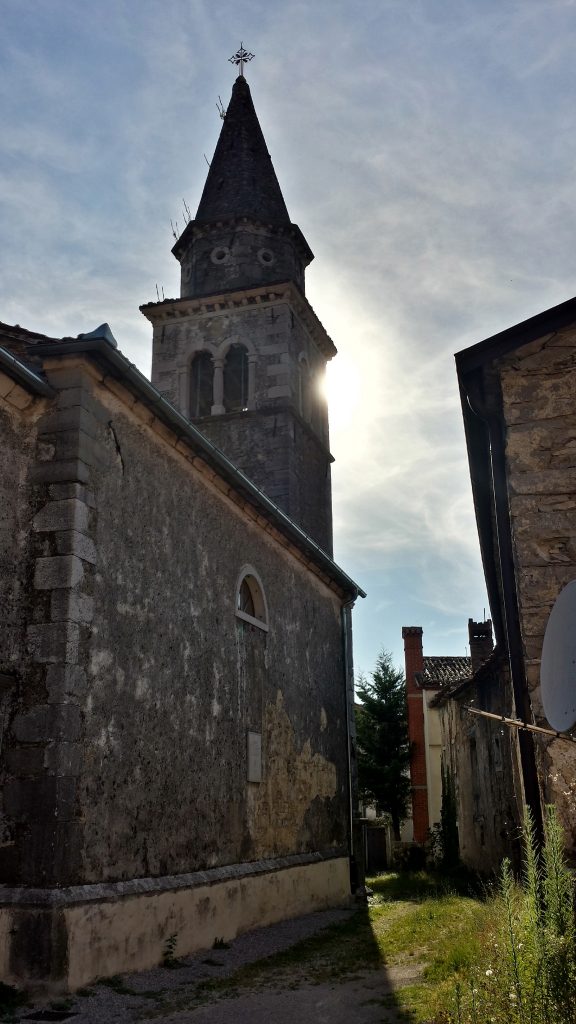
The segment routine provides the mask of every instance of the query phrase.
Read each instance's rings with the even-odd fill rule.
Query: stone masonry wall
[[[249,412],[204,418],[197,423],[199,429],[218,447],[262,490],[306,532],[330,554],[332,533],[330,464],[326,451],[310,428],[289,408],[279,408],[275,411],[256,413]]]
[[[90,469],[96,514],[93,537],[96,562],[90,580],[93,614],[84,651],[87,686],[83,703],[84,749],[77,808],[82,825],[81,878],[86,882],[183,872],[241,861],[343,847],[346,841],[346,740],[344,673],[341,654],[339,600],[190,464],[194,456],[122,389],[112,381],[98,389],[100,463]],[[234,615],[237,578],[244,564],[251,564],[262,578],[270,613],[269,633],[241,624]],[[263,782],[247,783],[247,729],[262,732]]]
[[[254,385],[246,413],[213,415],[196,421],[197,426],[255,483],[330,554],[332,549],[331,486],[326,402],[321,393],[325,362],[303,324],[287,301],[243,305],[236,309],[214,310],[184,317],[177,322],[155,325],[153,349],[152,379],[156,387],[187,417],[190,412],[190,377],[192,358],[197,351],[207,350],[220,365],[230,344],[240,342],[246,345],[253,370]],[[307,373],[310,377],[307,394],[303,394]]]
[[[522,347],[499,363],[507,435],[506,444],[510,504],[521,628],[532,706],[538,722],[544,724],[539,685],[540,661],[544,632],[550,611],[561,589],[576,576],[576,327],[572,326]],[[576,851],[575,797],[576,751],[567,741],[537,739],[544,799],[554,801],[569,832],[572,850]]]
[[[35,458],[38,419],[46,408],[46,402],[29,393],[8,376],[0,373],[0,788],[2,795],[0,806],[0,881],[6,881],[14,872],[17,858],[19,824],[10,804],[10,780],[18,768],[11,747],[10,727],[27,699],[26,690],[36,690],[39,681],[31,665],[26,643],[26,628],[31,616],[31,583],[34,573],[33,549],[29,526],[35,511],[34,494],[29,482],[29,472]]]
[[[446,699],[440,707],[443,756],[452,773],[456,788],[460,856],[467,866],[482,873],[497,872],[504,857],[511,858],[516,868],[520,867],[519,835],[520,831],[522,798],[516,733],[499,725],[497,721],[484,719],[467,712],[462,705],[468,703],[496,714],[505,713],[510,706],[511,692],[506,666],[500,664],[492,670],[483,670],[481,682],[471,684],[457,699]]]
[[[240,225],[212,226],[208,229],[195,224],[193,240],[181,257],[181,297],[213,294],[226,290],[264,284],[281,280],[295,280],[304,292],[304,269],[295,249],[295,244],[291,237],[279,231],[274,232],[265,227],[247,222]]]

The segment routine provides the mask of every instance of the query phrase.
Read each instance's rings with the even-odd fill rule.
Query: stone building
[[[576,576],[576,467],[574,395],[576,391],[576,299],[571,299],[459,353],[456,357],[478,531],[499,660],[492,685],[499,687],[504,699],[500,712],[526,723],[546,727],[540,692],[540,663],[544,631],[552,607],[561,589]],[[555,803],[567,832],[570,849],[576,850],[574,795],[576,756],[573,744],[560,736],[537,735],[520,728],[517,738],[522,781],[521,796],[538,820],[542,800]],[[497,736],[499,727],[487,719],[486,726]]]
[[[153,385],[122,356],[107,326],[74,338],[55,339],[7,325],[0,325],[0,428],[2,439],[0,566],[0,787],[0,978],[44,992],[79,988],[95,978],[158,964],[172,935],[177,957],[254,926],[347,900],[354,885],[351,612],[361,589],[332,561],[327,415],[315,384],[334,348],[304,296],[304,266],[312,256],[298,228],[290,223],[244,79],[238,80],[196,219],[174,247],[183,269],[181,298],[143,307],[154,326]]]

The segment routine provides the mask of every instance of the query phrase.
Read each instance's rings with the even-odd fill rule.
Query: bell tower
[[[305,269],[314,257],[299,227],[291,222],[242,69],[248,56],[242,48],[233,59],[240,67],[196,215],[187,225],[172,250],[181,267],[180,298],[145,304],[140,308],[153,325],[152,383],[213,443],[331,556],[332,532],[329,436],[327,410],[322,388],[326,363],[337,351],[305,297]]]

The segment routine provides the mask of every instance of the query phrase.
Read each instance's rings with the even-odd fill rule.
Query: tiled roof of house
[[[442,688],[456,683],[472,676],[472,665],[470,657],[450,656],[428,656],[424,659],[424,670],[415,674],[416,683],[423,688]]]

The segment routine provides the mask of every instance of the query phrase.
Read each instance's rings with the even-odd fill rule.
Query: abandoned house
[[[470,675],[471,663],[469,658],[454,656],[423,656],[423,629],[419,625],[401,629],[404,643],[408,726],[408,733],[410,745],[410,769],[413,834],[415,843],[425,843],[432,828],[440,822],[442,802],[442,743],[440,717],[433,704],[433,699],[442,689]]]
[[[348,900],[354,880],[352,823],[353,709],[351,606],[362,591],[333,561],[327,408],[317,385],[335,348],[304,295],[304,273],[313,253],[289,217],[243,75],[236,82],[197,212],[172,250],[181,265],[181,297],[141,307],[153,326],[152,384],[122,356],[108,327],[59,340],[17,327],[0,327],[0,424],[2,435],[0,585],[1,816],[0,821],[0,978],[42,992],[75,990],[98,977],[158,964],[172,935],[177,957],[259,925]]]
[[[470,657],[422,656],[422,628],[410,627],[404,629],[410,732],[412,743],[411,762],[414,806],[417,810],[419,842],[426,841],[427,831],[441,822],[443,801],[447,793],[453,798],[460,858],[469,868],[482,872],[497,871],[503,858],[508,857],[519,865],[519,835],[522,817],[522,790],[518,764],[517,735],[498,723],[471,712],[471,708],[502,716],[509,703],[508,677],[499,651],[493,651],[492,621],[476,622],[469,618],[468,625]]]
[[[573,401],[576,390],[576,299],[571,299],[463,351],[456,356],[478,533],[496,641],[485,688],[499,695],[497,713],[549,731],[549,735],[505,727],[487,718],[484,725],[496,737],[514,731],[518,752],[518,793],[538,821],[542,801],[556,804],[572,854],[576,853],[575,782],[576,754],[572,741],[550,729],[543,713],[540,686],[540,666],[544,633],[551,610],[562,588],[576,577],[576,414]]]

